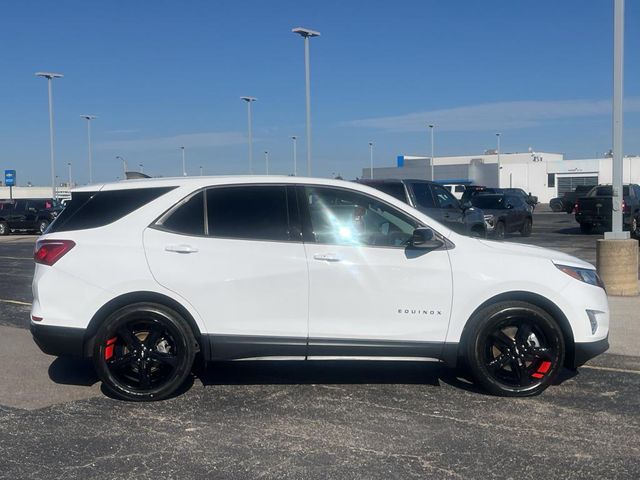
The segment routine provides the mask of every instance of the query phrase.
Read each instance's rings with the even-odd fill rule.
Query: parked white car
[[[162,399],[174,393],[190,373],[197,354],[205,361],[275,356],[296,358],[335,357],[425,357],[438,359],[452,366],[464,364],[478,384],[495,395],[532,396],[549,386],[564,365],[573,368],[607,349],[609,311],[605,291],[592,265],[566,254],[530,246],[500,243],[461,236],[399,200],[367,186],[335,180],[288,177],[243,177],[239,176],[133,180],[75,189],[70,202],[36,244],[31,328],[35,341],[46,354],[92,357],[97,372],[106,387],[119,397],[134,400]]]

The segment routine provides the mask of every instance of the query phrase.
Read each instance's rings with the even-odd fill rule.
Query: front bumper
[[[85,329],[46,325],[42,325],[32,322],[30,328],[34,341],[45,354],[57,356],[68,355],[81,357],[84,353],[84,349]]]
[[[609,348],[608,335],[604,338],[593,342],[577,342],[574,346],[574,351],[573,368],[577,368],[585,364],[589,360],[605,352]]]

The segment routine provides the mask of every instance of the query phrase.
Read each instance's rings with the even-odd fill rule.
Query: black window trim
[[[283,187],[285,191],[285,199],[287,211],[287,221],[290,238],[294,233],[294,227],[297,227],[298,232],[303,232],[300,223],[300,211],[297,200],[293,205],[289,196],[291,194],[289,187],[294,185],[287,183],[270,183],[237,183],[213,185],[202,187],[190,193],[168,209],[151,223],[148,228],[151,228],[169,233],[190,237],[229,240],[251,241],[256,242],[287,243],[303,243],[302,234],[299,234],[300,239],[278,240],[248,237],[233,237],[214,235],[209,234],[208,229],[208,218],[207,197],[206,192],[209,190],[223,188],[235,188],[265,186],[266,187]],[[172,213],[183,205],[200,192],[203,192],[204,209],[204,234],[196,234],[180,232],[164,227],[161,222],[168,218]],[[292,209],[297,209],[298,225],[292,225]]]
[[[380,198],[361,191],[340,186],[308,183],[295,184],[297,192],[297,200],[299,207],[302,223],[302,228],[304,243],[326,246],[360,248],[364,247],[371,248],[394,249],[406,250],[408,245],[400,246],[368,245],[346,245],[331,243],[323,243],[315,241],[312,232],[310,213],[304,191],[305,187],[325,188],[341,190],[347,192],[360,194],[366,197],[371,198],[394,210],[399,211],[405,216],[411,219],[417,224],[416,228],[421,227],[426,227],[432,229],[435,235],[441,239],[444,243],[443,249],[449,250],[455,248],[455,244],[445,236],[431,226],[427,225],[422,221],[408,212],[404,211]]]

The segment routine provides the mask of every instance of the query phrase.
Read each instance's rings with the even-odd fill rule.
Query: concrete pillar
[[[597,271],[604,283],[608,295],[621,296],[633,296],[638,295],[638,241],[634,239],[603,239],[597,241],[596,256],[597,260]]]

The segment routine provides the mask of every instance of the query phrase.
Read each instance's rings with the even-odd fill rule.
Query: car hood
[[[595,269],[593,265],[578,258],[568,254],[558,251],[536,246],[514,243],[509,243],[486,240],[475,240],[486,247],[505,255],[524,256],[550,260],[555,263],[578,267],[580,268]]]

